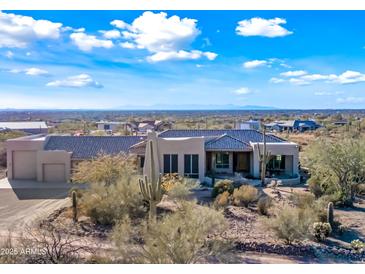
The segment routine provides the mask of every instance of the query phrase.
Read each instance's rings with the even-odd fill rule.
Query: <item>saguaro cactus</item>
[[[144,179],[140,179],[139,182],[140,189],[143,196],[149,203],[149,220],[153,223],[156,219],[157,204],[162,200],[161,177],[156,171],[155,161],[153,155],[157,152],[154,151],[152,141],[148,141],[146,149],[149,151],[146,155],[145,164],[148,165],[148,173],[144,177]]]
[[[76,222],[78,221],[77,206],[77,196],[76,191],[73,191],[72,194],[72,201],[73,217],[73,221]]]
[[[334,221],[334,210],[333,203],[331,202],[328,203],[327,212],[327,221],[331,226],[332,230],[333,229]]]

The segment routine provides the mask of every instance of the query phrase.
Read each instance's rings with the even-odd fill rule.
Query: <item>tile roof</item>
[[[221,136],[225,134],[238,140],[246,143],[253,142],[262,142],[263,134],[256,130],[248,129],[241,129],[243,130],[238,129],[216,130],[192,130],[188,129],[186,130],[167,130],[159,134],[159,137],[165,138],[188,137],[217,137]],[[266,141],[275,143],[282,142],[287,142],[279,137],[273,135],[267,134]]]
[[[223,151],[221,150],[228,151],[250,151],[252,150],[251,146],[247,143],[241,141],[226,134],[223,135],[217,138],[210,140],[205,143],[205,149],[208,151]]]
[[[44,150],[64,150],[72,153],[72,158],[77,159],[90,159],[96,156],[101,153],[111,154],[126,153],[129,151],[130,147],[142,141],[147,137],[143,136],[61,136],[51,135],[46,142]]]

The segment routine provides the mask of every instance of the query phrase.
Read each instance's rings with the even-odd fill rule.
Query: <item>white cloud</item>
[[[249,88],[245,87],[242,87],[234,91],[233,92],[238,95],[246,95],[252,93],[252,92]]]
[[[243,36],[261,36],[273,38],[274,37],[281,37],[289,35],[294,32],[289,31],[281,26],[282,24],[286,24],[286,20],[282,18],[266,19],[256,17],[248,20],[243,20],[238,22],[238,26],[236,28],[236,34]]]
[[[337,103],[344,104],[348,103],[353,104],[363,103],[365,102],[365,98],[363,97],[347,97],[343,98],[337,98]]]
[[[12,14],[10,13],[5,13],[0,11],[0,47],[17,48],[25,48],[28,44],[37,40],[46,39],[57,39],[60,37],[60,33],[62,25],[61,23],[56,23],[46,20],[36,20],[31,17]]]
[[[360,72],[348,70],[334,78],[333,81],[342,84],[350,84],[354,83],[363,82],[365,81],[365,74],[360,73]]]
[[[72,33],[70,36],[71,40],[75,43],[80,50],[85,51],[90,51],[94,48],[106,48],[108,49],[114,46],[113,42],[109,40],[99,39],[95,36],[93,35],[89,35],[82,32],[78,32],[76,33]]]
[[[287,81],[292,84],[301,86],[308,85],[311,83],[300,78],[291,78]]]
[[[269,80],[273,83],[277,83],[288,82],[297,85],[307,85],[314,81],[324,81],[327,83],[350,84],[365,82],[365,74],[355,71],[348,70],[339,75],[333,74],[308,74],[306,71],[300,70],[296,71],[291,71],[285,72],[280,74],[281,76],[291,78],[287,80],[274,77]]]
[[[128,27],[130,25],[125,22],[121,20],[112,20],[114,21],[110,22],[111,25],[117,28],[124,29]]]
[[[117,39],[121,37],[121,35],[120,31],[116,30],[102,31],[104,30],[100,31],[103,35],[104,38],[109,39]]]
[[[277,84],[285,82],[285,80],[280,78],[274,77],[273,77],[268,81],[271,83]]]
[[[152,55],[147,57],[148,62],[158,62],[170,60],[195,60],[200,58],[204,56],[209,60],[214,60],[217,56],[217,54],[210,52],[204,52],[196,50],[190,51],[181,50],[179,51],[172,51],[168,52],[164,51],[158,52]]]
[[[11,73],[17,73],[15,74],[21,73],[32,76],[45,76],[49,75],[49,72],[46,70],[44,70],[39,68],[31,67],[33,68],[19,69],[12,69],[8,71]]]
[[[325,92],[319,91],[321,92],[315,92],[314,95],[319,96],[329,96],[333,94],[332,92]]]
[[[264,60],[254,60],[250,61],[247,61],[243,63],[243,67],[247,69],[251,69],[264,66],[268,65],[268,61]]]
[[[307,74],[307,72],[303,70],[298,70],[294,71],[289,71],[281,73],[280,74],[281,76],[286,77],[295,77],[302,76],[306,74]]]
[[[101,88],[103,87],[100,83],[95,81],[90,75],[86,74],[79,74],[81,75],[72,76],[62,80],[57,80],[47,83],[47,86],[54,87],[64,87],[77,88],[88,87]]]
[[[217,54],[210,52],[204,52],[197,50],[189,50],[191,44],[200,33],[200,30],[196,27],[197,20],[188,18],[181,18],[175,15],[168,18],[165,12],[155,13],[147,11],[133,21],[130,25],[120,20],[115,20],[111,22],[112,25],[125,30],[122,31],[122,35],[126,42],[119,44],[123,47],[133,49],[145,49],[153,54],[146,59],[152,62],[157,62],[171,60],[176,60],[197,59],[203,57],[213,60],[216,58]]]
[[[135,49],[136,47],[136,45],[130,42],[123,42],[119,44],[121,45],[120,46],[124,48],[131,49]]]
[[[5,55],[8,59],[12,59],[14,55],[15,54],[11,51],[7,51],[5,54]]]

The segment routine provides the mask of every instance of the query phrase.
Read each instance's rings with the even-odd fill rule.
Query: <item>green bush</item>
[[[353,240],[351,243],[351,248],[355,251],[359,253],[364,252],[365,250],[365,242],[362,241],[358,239],[357,240]]]
[[[240,188],[236,189],[234,189],[233,196],[233,201],[235,205],[239,206],[243,205],[243,206],[247,207],[254,202],[257,201],[258,195],[258,190],[254,187],[250,185],[242,185]]]
[[[313,216],[313,212],[309,209],[304,209],[296,208],[286,204],[285,204],[280,208],[278,209],[274,217],[267,220],[267,225],[276,235],[280,239],[284,240],[284,243],[291,244],[295,241],[297,241],[308,238],[309,234],[309,229],[315,220],[315,216]]]
[[[271,198],[269,196],[265,196],[260,198],[257,203],[257,207],[259,214],[267,216],[268,214],[269,216],[269,210],[273,203]]]
[[[227,191],[231,194],[232,194],[234,190],[234,186],[233,181],[229,180],[222,180],[218,182],[217,182],[213,188],[212,193],[212,197],[214,198],[218,196],[220,194],[226,191]]]
[[[329,223],[320,222],[316,222],[312,224],[311,232],[312,236],[319,242],[323,241],[329,236],[332,231],[331,226]]]

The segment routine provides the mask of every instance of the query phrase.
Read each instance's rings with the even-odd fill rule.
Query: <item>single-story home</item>
[[[321,127],[316,121],[312,120],[300,120],[296,119],[298,120],[278,121],[277,121],[265,124],[265,128],[271,131],[284,132],[282,131],[299,132],[304,132],[310,130],[315,130]]]
[[[63,181],[69,181],[73,168],[79,161],[91,159],[101,153],[111,154],[124,153],[136,154],[141,168],[143,166],[145,150],[148,139],[152,136],[157,139],[160,173],[178,173],[183,176],[197,178],[201,181],[205,180],[207,176],[217,176],[221,175],[228,176],[233,176],[238,173],[250,178],[260,178],[260,155],[263,150],[263,135],[258,130],[232,130],[167,130],[161,133],[149,132],[147,136],[75,136],[45,135],[29,136],[15,139],[11,139],[6,142],[7,149],[8,179],[24,179],[48,182]],[[270,153],[270,160],[267,166],[268,173],[273,177],[293,180],[298,178],[298,145],[269,134],[266,137],[267,149]]]
[[[124,130],[131,133],[132,134],[146,134],[148,130],[149,131],[153,130],[154,131],[159,131],[159,132],[167,129],[171,129],[172,125],[171,122],[156,120],[148,120],[139,122],[134,121],[130,122],[116,121],[101,121],[97,122],[97,124],[98,130],[102,130],[113,133],[114,132],[118,130]]]
[[[45,121],[18,121],[16,122],[0,122],[0,129],[2,129],[2,131],[20,131],[24,132],[28,134],[47,134],[48,132],[48,127]]]
[[[240,121],[235,123],[235,129],[249,129],[260,130],[261,126],[260,125],[260,121],[254,120],[250,120],[246,121]]]

